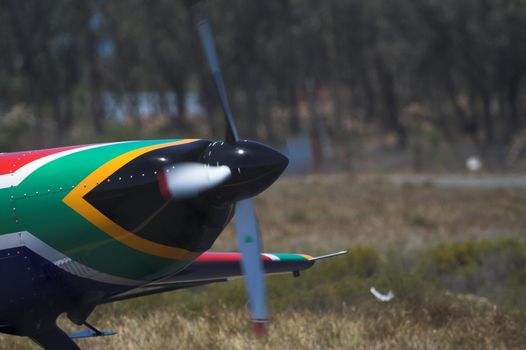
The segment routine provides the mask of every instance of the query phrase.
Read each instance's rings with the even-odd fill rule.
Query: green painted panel
[[[285,261],[305,261],[309,260],[304,256],[299,254],[272,254],[280,258],[280,260]]]
[[[13,232],[17,230],[16,226],[15,217],[16,211],[13,210],[14,206],[13,200],[11,199],[12,189],[10,188],[6,188],[4,189],[0,189],[0,235]]]
[[[185,263],[149,255],[130,248],[113,239],[105,233],[94,226],[61,201],[72,188],[78,184],[88,175],[105,163],[122,154],[138,148],[163,143],[177,141],[175,140],[155,140],[153,141],[135,141],[103,146],[98,148],[81,151],[56,160],[42,167],[29,176],[18,186],[13,189],[15,198],[14,202],[19,223],[16,231],[27,230],[40,239],[73,259],[100,271],[111,274],[133,279],[156,278],[158,273],[164,269],[172,268]]]

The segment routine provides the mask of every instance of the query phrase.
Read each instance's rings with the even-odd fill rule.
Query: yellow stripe
[[[134,159],[148,152],[163,148],[195,142],[196,138],[178,141],[144,147],[128,152],[117,157],[104,164],[89,175],[68,194],[62,201],[74,210],[88,221],[113,238],[121,243],[139,251],[152,255],[177,260],[185,260],[192,259],[199,254],[185,249],[168,246],[144,239],[125,229],[108,218],[83,198],[88,193],[117,170]]]

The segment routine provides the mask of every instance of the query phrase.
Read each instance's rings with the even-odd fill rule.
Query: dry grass
[[[276,314],[269,328],[268,337],[263,340],[255,340],[250,333],[245,314],[241,309],[233,311],[222,308],[205,313],[198,317],[185,317],[177,314],[177,309],[172,307],[142,315],[112,317],[100,322],[118,332],[116,336],[97,339],[82,340],[77,343],[84,349],[99,350],[174,349],[254,349],[269,350],[278,348],[325,349],[498,349],[521,349],[526,341],[526,334],[523,329],[526,316],[517,314],[503,314],[495,308],[481,311],[447,311],[447,319],[441,319],[444,305],[436,305],[434,310],[424,310],[418,313],[396,305],[386,307],[380,312],[366,314],[351,307],[343,306],[340,310],[320,313],[309,311],[294,311]],[[37,349],[29,341],[21,338],[4,344],[3,349]]]
[[[400,253],[448,242],[487,239],[522,238],[526,229],[526,190],[477,190],[441,189],[428,186],[396,186],[389,184],[383,176],[361,176],[331,175],[286,178],[277,183],[256,200],[265,248],[269,251],[302,251],[315,254],[367,245],[382,251],[395,250]],[[235,239],[231,228],[220,237],[214,249],[235,249]]]
[[[283,252],[295,251],[316,254],[349,248],[352,255],[322,263],[296,281],[286,276],[271,278],[269,288],[273,318],[268,337],[263,341],[254,340],[249,331],[241,283],[201,288],[99,307],[90,319],[101,328],[117,331],[118,336],[78,341],[83,349],[272,349],[277,348],[332,349],[517,349],[526,347],[526,314],[525,303],[511,306],[498,299],[489,300],[479,296],[454,294],[435,284],[433,280],[415,273],[419,258],[438,244],[478,240],[511,239],[522,243],[526,225],[526,190],[447,190],[424,186],[395,187],[380,177],[354,177],[337,175],[325,177],[286,178],[257,199],[257,203],[266,251]],[[370,296],[367,288],[372,285],[394,289],[396,296],[394,303],[380,304]],[[27,339],[0,336],[0,349],[34,349]],[[216,245],[215,250],[236,249],[233,232],[231,226]],[[523,278],[514,282],[526,291],[526,270]],[[60,319],[67,330],[73,330],[67,320]]]
[[[526,336],[518,322],[495,311],[482,312],[477,318],[458,317],[441,326],[433,324],[429,319],[423,322],[405,310],[395,307],[387,307],[384,311],[369,315],[363,315],[348,307],[343,307],[340,311],[321,313],[295,311],[275,315],[275,321],[270,326],[268,338],[263,341],[256,341],[247,330],[245,312],[221,310],[192,319],[164,312],[154,313],[139,320],[135,318],[125,318],[117,330],[121,333],[110,341],[95,340],[98,344],[90,344],[89,340],[83,342],[90,349],[169,349],[173,348],[196,349],[264,349],[289,348],[314,349],[447,349],[455,348],[478,349],[520,348],[526,340]],[[129,329],[142,329],[141,332],[132,333]],[[144,334],[151,334],[150,338]]]

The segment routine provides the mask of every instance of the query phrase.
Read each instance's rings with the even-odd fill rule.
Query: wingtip
[[[343,251],[341,251],[324,255],[319,256],[315,257],[313,257],[309,260],[318,261],[316,260],[321,260],[330,258],[346,254],[349,252],[346,250]]]

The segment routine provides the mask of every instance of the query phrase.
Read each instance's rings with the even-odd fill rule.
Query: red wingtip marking
[[[265,337],[266,335],[266,322],[258,321],[253,321],[253,330],[254,334],[257,339],[261,339]]]
[[[240,262],[242,258],[241,253],[231,252],[205,252],[195,260],[198,262]],[[272,261],[272,259],[265,255],[261,255],[262,261]]]

